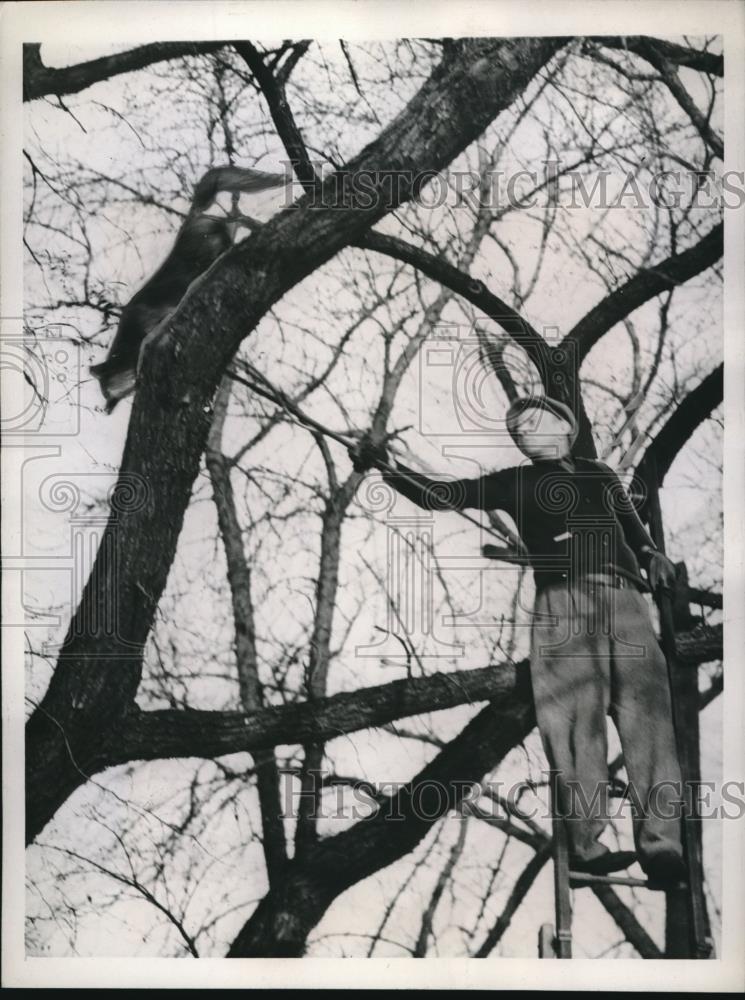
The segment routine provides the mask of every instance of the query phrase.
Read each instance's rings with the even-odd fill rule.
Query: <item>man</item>
[[[427,510],[500,509],[512,516],[527,550],[535,576],[536,594],[531,640],[531,676],[539,731],[555,780],[554,809],[567,819],[571,869],[602,875],[628,866],[636,857],[630,852],[613,853],[597,839],[608,823],[607,713],[612,716],[620,735],[633,803],[636,856],[652,883],[663,887],[685,878],[680,825],[681,775],[676,753],[666,661],[659,647],[642,591],[648,589],[639,567],[644,566],[652,590],[674,583],[675,567],[654,545],[616,475],[602,462],[570,456],[578,427],[571,409],[556,401],[544,397],[519,399],[510,406],[505,420],[515,444],[531,462],[472,479],[433,479],[390,461],[385,451],[363,443],[350,453],[358,472],[378,464],[388,484]]]

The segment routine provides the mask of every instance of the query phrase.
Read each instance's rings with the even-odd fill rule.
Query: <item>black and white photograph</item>
[[[252,3],[9,3],[3,8],[2,376],[3,558],[3,986],[569,988],[740,990],[745,987],[743,940],[745,773],[743,752],[744,216],[745,3],[629,3]]]

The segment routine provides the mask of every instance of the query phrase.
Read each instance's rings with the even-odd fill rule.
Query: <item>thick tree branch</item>
[[[500,298],[488,290],[482,281],[473,279],[464,271],[433,255],[402,240],[375,232],[367,232],[356,244],[361,247],[379,252],[410,264],[429,277],[462,296],[506,331],[515,343],[522,347],[537,369],[546,394],[569,405],[578,418],[580,430],[573,452],[586,457],[595,457],[595,449],[589,419],[586,414],[580,393],[576,391],[576,374],[573,368],[573,354],[562,349],[555,350],[545,340],[520,314]]]
[[[147,44],[127,51],[61,68],[46,67],[42,61],[39,43],[26,43],[23,47],[23,101],[30,101],[49,94],[58,96],[77,93],[96,83],[112,77],[144,68],[153,64],[186,56],[216,52],[228,44],[224,41],[211,42],[167,42]]]
[[[677,405],[672,414],[647,447],[636,469],[637,476],[646,483],[651,468],[656,467],[658,483],[661,486],[675,458],[694,432],[723,400],[723,364],[720,364],[694,389]]]
[[[321,742],[364,729],[383,726],[395,720],[487,700],[498,701],[509,694],[514,686],[514,671],[526,669],[527,661],[522,661],[515,667],[506,664],[400,680],[311,701],[263,708],[253,713],[207,711],[191,709],[132,711],[115,734],[110,751],[102,766],[112,766],[136,760],[191,757],[211,758],[238,752],[255,752],[280,745]],[[722,658],[722,625],[677,634],[676,643],[679,659],[684,666],[692,666]]]
[[[130,760],[193,756],[210,758],[240,751],[254,752],[280,745],[323,742],[341,735],[381,725],[401,718],[506,696],[514,687],[514,668],[508,665],[495,665],[482,668],[401,680],[305,702],[261,709],[253,713],[205,711],[186,709],[131,713],[120,733],[109,764],[122,763]]]
[[[648,38],[641,36],[601,36],[592,38],[591,41],[603,46],[635,53],[647,59],[647,49],[648,43],[652,42],[656,50],[672,63],[717,76],[723,77],[724,73],[723,56],[655,38]]]
[[[714,609],[723,609],[723,594],[704,590],[699,588],[689,587],[687,594],[687,599],[689,603],[699,604]]]
[[[723,250],[723,223],[719,223],[694,246],[651,267],[640,270],[623,285],[608,295],[580,320],[564,338],[563,346],[576,348],[577,361],[580,365],[591,349],[606,332],[646,302],[663,292],[686,281],[710,267],[721,258]]]
[[[487,288],[482,281],[473,279],[468,273],[423,249],[414,246],[398,238],[371,231],[356,241],[357,246],[383,254],[411,265],[421,272],[464,298],[484,313],[510,335],[515,342],[524,349],[537,368],[542,378],[547,372],[550,351],[547,344],[538,331],[514,309]]]
[[[695,628],[691,632],[676,633],[676,652],[679,665],[683,667],[691,667],[721,659],[723,655],[723,629],[722,624],[711,626],[706,626]]]

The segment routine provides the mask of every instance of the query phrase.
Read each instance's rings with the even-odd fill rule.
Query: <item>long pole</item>
[[[712,957],[713,947],[709,932],[704,896],[701,845],[699,833],[698,790],[698,738],[697,673],[695,668],[681,668],[677,655],[671,591],[659,587],[654,595],[659,611],[661,646],[667,662],[675,737],[683,784],[681,803],[683,811],[682,825],[683,843],[689,879],[685,891],[685,906],[681,907],[677,889],[668,893],[668,928],[666,947],[668,957],[707,959]],[[656,464],[652,456],[648,484],[650,533],[657,548],[664,553],[665,543]],[[674,917],[682,911],[688,914],[682,928]],[[683,676],[690,669],[690,677]],[[690,716],[695,712],[695,722]]]
[[[230,377],[249,388],[258,395],[271,401],[284,409],[291,421],[312,431],[333,439],[348,449],[358,443],[351,437],[330,429],[303,412],[300,407],[280,390],[273,386],[265,377],[248,366],[243,365],[250,370],[252,379],[248,379],[233,369],[229,371]],[[506,541],[505,537],[462,510],[455,510],[456,514],[481,530],[497,539],[502,543]],[[376,460],[373,466],[383,472],[393,474],[415,485],[420,485],[400,469],[394,468],[384,461]],[[264,388],[255,380],[260,379],[264,384]],[[500,553],[501,558],[510,553]]]

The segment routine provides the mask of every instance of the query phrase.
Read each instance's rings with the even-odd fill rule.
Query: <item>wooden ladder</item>
[[[552,821],[553,833],[553,859],[555,906],[555,925],[548,923],[542,925],[539,932],[538,951],[541,958],[572,959],[572,890],[599,885],[626,886],[660,891],[648,879],[632,877],[620,874],[594,875],[570,870],[568,839],[565,820],[554,812]],[[703,900],[700,860],[695,854],[691,866],[689,853],[692,843],[697,843],[695,830],[691,829],[684,837],[685,858],[688,875],[687,881],[668,887],[667,893],[684,893],[688,918],[689,938],[681,958],[706,959],[713,957],[713,942],[709,936]],[[692,818],[688,813],[683,820],[684,827],[692,827]]]

